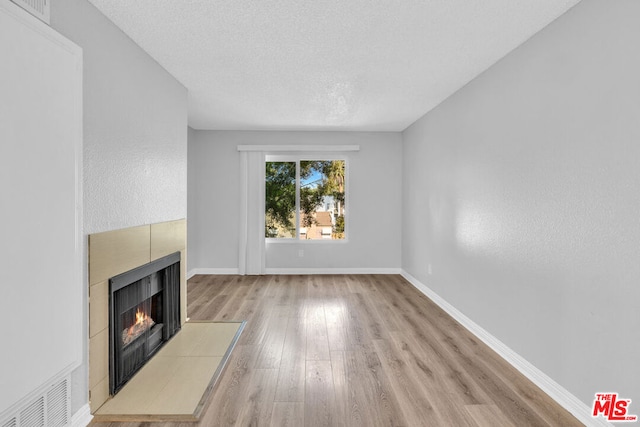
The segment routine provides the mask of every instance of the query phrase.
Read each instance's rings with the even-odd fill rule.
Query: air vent
[[[17,427],[17,418],[13,417],[15,418],[12,418],[3,424],[2,423],[2,427]]]
[[[20,423],[20,427],[44,427],[45,415],[45,408],[44,397],[41,397],[20,412],[19,417]]]
[[[47,394],[47,421],[46,425],[49,427],[63,427],[69,424],[69,407],[68,403],[69,401],[67,381],[65,380],[52,387]]]
[[[70,412],[69,381],[68,376],[42,389],[31,398],[24,402],[7,420],[0,423],[0,427],[63,427],[70,424]]]
[[[43,21],[48,24],[50,23],[50,0],[10,0],[14,3],[20,6],[39,19]]]

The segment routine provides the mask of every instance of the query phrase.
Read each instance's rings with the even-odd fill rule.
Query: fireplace
[[[111,395],[115,395],[130,378],[159,350],[161,346],[180,330],[180,251],[172,254],[109,279],[109,389]]]

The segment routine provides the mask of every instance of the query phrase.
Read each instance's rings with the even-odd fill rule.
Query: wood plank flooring
[[[199,423],[151,423],[144,426],[182,427],[193,426],[418,426],[578,426],[583,425],[402,278],[396,275],[233,276],[200,276],[192,277],[188,284],[188,314],[192,320],[247,320],[246,327]],[[91,423],[96,427],[135,427],[141,423]]]

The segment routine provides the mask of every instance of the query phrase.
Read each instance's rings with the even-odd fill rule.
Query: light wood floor
[[[198,426],[447,426],[579,426],[579,422],[402,278],[395,275],[310,276],[195,276],[188,283],[188,313],[193,320],[247,320],[247,324]],[[141,423],[92,423],[97,427],[115,426],[132,427]],[[195,426],[191,423],[153,423],[148,426]]]

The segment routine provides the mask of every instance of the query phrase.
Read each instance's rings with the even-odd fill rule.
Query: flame
[[[143,324],[147,317],[146,313],[143,312],[138,309],[136,313],[136,324]]]
[[[134,335],[139,334],[142,327],[148,326],[153,323],[152,319],[144,312],[137,308],[136,315],[136,322],[128,328],[127,333],[130,336]]]
[[[139,336],[149,329],[155,325],[154,320],[143,311],[138,308],[135,315],[136,320],[134,324],[122,330],[122,342],[125,346],[134,341]]]

